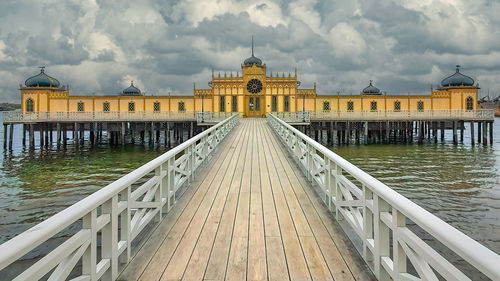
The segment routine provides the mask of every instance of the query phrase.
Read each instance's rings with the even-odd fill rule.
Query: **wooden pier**
[[[239,126],[230,138],[221,147],[212,165],[197,177],[196,181],[159,226],[128,265],[119,279],[124,280],[314,280],[373,280],[373,276],[343,232],[333,220],[321,201],[309,186],[306,179],[294,169],[295,165],[268,126],[265,119],[242,119]]]

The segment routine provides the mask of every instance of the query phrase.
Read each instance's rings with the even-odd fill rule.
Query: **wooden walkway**
[[[373,280],[373,275],[303,176],[267,124],[265,119],[241,119],[240,123],[220,146],[209,164],[197,175],[196,179],[139,250],[120,276],[121,280]]]

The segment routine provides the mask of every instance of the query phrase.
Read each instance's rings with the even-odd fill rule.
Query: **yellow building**
[[[68,89],[60,85],[58,80],[46,74],[43,68],[39,74],[27,79],[24,86],[20,86],[22,98],[22,112],[99,112],[126,111],[130,112],[195,111],[222,112],[238,112],[245,117],[263,117],[268,112],[324,111],[378,111],[382,110],[399,111],[412,110],[416,111],[439,110],[477,110],[478,86],[473,79],[460,73],[458,65],[455,73],[442,81],[439,89],[431,91],[431,95],[402,95],[394,96],[384,94],[370,82],[369,86],[362,90],[360,95],[317,95],[315,84],[313,89],[299,89],[300,83],[297,79],[297,74],[268,73],[261,59],[254,56],[252,46],[252,56],[245,60],[241,66],[243,75],[214,75],[213,70],[209,89],[194,89],[194,94],[187,96],[145,96],[133,83],[119,95],[111,96],[70,96]]]

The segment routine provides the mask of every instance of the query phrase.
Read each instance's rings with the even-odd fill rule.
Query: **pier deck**
[[[374,278],[367,266],[311,187],[309,182],[302,175],[266,123],[266,119],[241,119],[239,125],[221,145],[210,164],[202,170],[173,208],[145,242],[122,273],[118,280],[322,280],[369,280]]]

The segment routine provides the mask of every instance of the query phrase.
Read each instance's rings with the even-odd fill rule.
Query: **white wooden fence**
[[[329,210],[336,213],[336,219],[345,219],[362,242],[362,255],[379,280],[441,280],[435,272],[447,280],[472,280],[415,234],[406,224],[409,219],[454,253],[462,258],[479,271],[494,280],[500,280],[500,256],[406,198],[360,169],[278,118],[272,114],[268,114],[268,119],[271,126],[303,169],[309,180],[317,185],[318,191]],[[407,258],[417,273],[418,277],[408,271]]]
[[[238,113],[230,117],[176,147],[46,220],[6,242],[0,246],[0,271],[70,226],[81,221],[81,229],[20,274],[13,280],[37,280],[50,273],[49,280],[67,280],[78,262],[82,260],[82,268],[72,280],[115,280],[119,273],[119,263],[127,263],[131,256],[131,243],[142,238],[139,234],[146,226],[161,221],[163,213],[168,212],[175,202],[177,190],[184,184],[193,180],[198,167],[206,161],[213,150],[238,123]],[[98,248],[98,232],[102,240]]]

